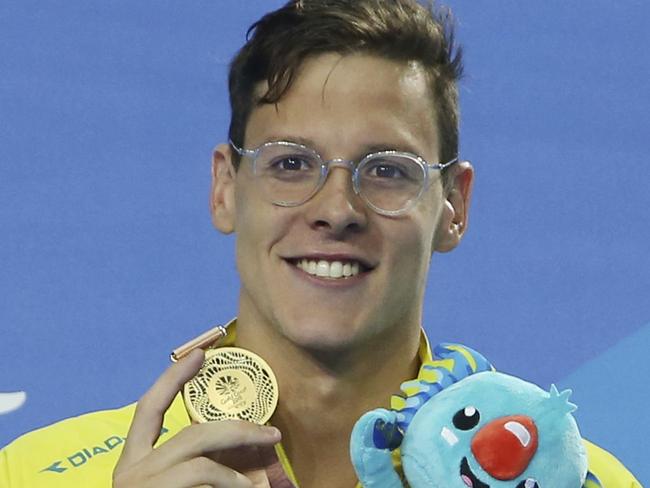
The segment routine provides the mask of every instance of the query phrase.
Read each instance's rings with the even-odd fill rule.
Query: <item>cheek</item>
[[[432,252],[432,243],[434,236],[434,229],[433,222],[427,220],[426,216],[421,217],[404,223],[395,235],[394,244],[396,254],[399,260],[406,264],[411,273],[414,269],[421,268],[428,268]]]
[[[237,186],[236,201],[236,218],[235,225],[237,266],[242,279],[250,285],[249,278],[254,277],[256,271],[260,269],[263,253],[270,237],[269,219],[265,217],[268,211],[267,205],[258,198],[248,185],[241,184]]]
[[[262,270],[265,265],[264,260],[272,251],[274,246],[283,236],[287,235],[294,219],[291,210],[275,206],[262,199],[255,191],[253,187],[245,187],[238,191],[236,202],[236,222],[237,256],[239,265],[245,264],[245,260],[258,261],[255,266]]]
[[[446,204],[446,200],[442,195],[442,191],[432,191],[429,198],[424,198],[418,213],[418,224],[421,229],[421,234],[426,251],[430,258],[433,253],[435,248],[436,236],[437,231],[442,219]]]
[[[274,209],[273,205],[262,199],[253,181],[248,178],[240,178],[237,183],[235,196],[236,208],[236,229],[238,241],[246,245],[254,243],[260,236],[269,236],[268,221],[268,216]]]

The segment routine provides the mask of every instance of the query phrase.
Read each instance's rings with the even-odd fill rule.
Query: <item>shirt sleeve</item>
[[[0,488],[64,488],[77,487],[110,488],[112,484],[112,474],[125,442],[127,433],[135,411],[135,403],[121,408],[95,412],[67,419],[23,435],[0,450]],[[166,441],[190,423],[186,412],[180,393],[166,414],[158,445]]]
[[[0,452],[0,486],[4,487],[11,488],[8,470],[8,463],[6,453],[3,448]]]
[[[589,464],[589,469],[599,480],[604,488],[643,488],[639,481],[629,472],[617,458],[610,453],[590,442],[586,440],[584,442],[587,452]]]

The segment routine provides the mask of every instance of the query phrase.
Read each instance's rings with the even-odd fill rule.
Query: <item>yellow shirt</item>
[[[112,472],[121,452],[135,409],[135,403],[119,409],[100,411],[68,419],[24,435],[0,451],[0,488],[68,488],[73,487],[112,488]],[[643,488],[640,484],[614,456],[585,440],[590,470],[599,478],[604,488]],[[180,394],[175,399],[165,416],[159,444],[163,443],[191,423]],[[298,487],[289,462],[280,444],[275,450],[287,476]],[[425,338],[419,351],[421,359],[431,358],[431,353]],[[229,334],[227,344],[234,342],[234,334]]]
[[[96,412],[65,420],[22,436],[0,451],[0,488],[69,488],[74,487],[111,488],[112,471],[119,457],[135,408],[135,403],[122,408]],[[590,470],[596,474],[605,488],[641,488],[641,484],[610,454],[585,440],[589,458]],[[160,444],[190,423],[182,399],[179,394],[166,414]],[[285,456],[279,455],[287,473],[292,472]]]

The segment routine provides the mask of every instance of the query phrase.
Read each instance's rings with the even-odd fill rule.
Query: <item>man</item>
[[[3,451],[0,466],[1,486],[107,486],[122,487],[294,487],[353,487],[357,481],[347,453],[352,426],[364,411],[389,404],[389,399],[403,381],[416,377],[420,363],[431,355],[420,328],[424,290],[432,252],[448,252],[457,246],[466,230],[473,175],[471,163],[458,161],[458,116],[456,82],[462,68],[444,19],[409,0],[296,0],[256,22],[250,39],[232,63],[230,77],[232,116],[228,144],[220,145],[214,152],[211,204],[213,223],[221,232],[237,234],[237,263],[241,279],[239,314],[225,341],[264,357],[278,378],[280,401],[268,427],[233,421],[191,425],[178,391],[199,370],[203,356],[197,349],[168,369],[135,406],[69,420],[22,438]],[[608,488],[640,486],[612,456],[587,442],[591,469]]]

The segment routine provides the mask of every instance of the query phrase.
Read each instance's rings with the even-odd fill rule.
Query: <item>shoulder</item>
[[[110,470],[119,457],[135,408],[135,403],[119,409],[95,412],[67,419],[23,435],[0,451],[0,479],[9,487],[38,486],[48,487],[79,486],[110,486],[110,480],[104,485],[99,480],[106,471]]]
[[[623,465],[617,458],[607,451],[584,439],[584,444],[586,448],[589,462],[589,470],[599,479],[602,484],[603,488],[643,488],[639,482]]]
[[[67,419],[23,435],[0,451],[0,487],[15,488],[24,486],[50,488],[77,486],[110,487],[113,469],[119,457],[135,411],[136,403],[117,409],[99,411]],[[161,443],[189,423],[180,394],[167,413],[162,431]]]

